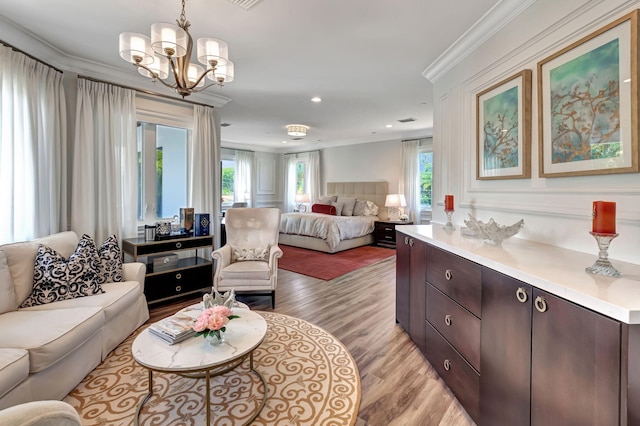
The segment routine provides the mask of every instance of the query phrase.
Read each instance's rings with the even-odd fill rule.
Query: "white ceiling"
[[[345,144],[423,137],[433,134],[432,85],[421,73],[499,1],[489,0],[261,0],[247,10],[229,0],[186,0],[186,13],[194,40],[206,36],[221,38],[229,44],[229,57],[235,64],[235,80],[221,88],[211,88],[207,90],[231,99],[221,110],[222,122],[231,124],[222,130],[223,146],[249,147],[270,150],[298,151]],[[118,55],[118,34],[127,31],[149,34],[153,22],[176,22],[182,4],[177,0],[1,0],[0,16],[30,33],[72,63],[87,63],[86,69],[104,68],[111,82],[125,84],[118,76],[127,75],[126,85],[153,87]],[[303,141],[292,141],[286,134],[285,126],[292,123],[309,125],[310,129]],[[170,90],[157,83],[154,91],[170,94]],[[324,101],[318,104],[310,101],[312,96],[320,96]],[[415,117],[412,123],[400,123],[396,120]],[[192,99],[207,102],[207,96],[197,96]],[[35,55],[22,45],[15,46]]]

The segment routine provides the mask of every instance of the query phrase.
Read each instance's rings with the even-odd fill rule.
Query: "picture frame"
[[[481,180],[510,179],[531,178],[531,137],[532,73],[528,68],[505,79],[481,92],[476,95],[476,179]]]
[[[538,76],[539,140],[539,172],[541,177],[557,177],[638,172],[639,157],[638,140],[638,9],[573,43],[541,61],[537,65]]]

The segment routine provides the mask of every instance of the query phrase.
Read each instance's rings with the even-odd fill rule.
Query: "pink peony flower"
[[[204,331],[207,327],[208,322],[204,317],[204,315],[200,315],[196,320],[193,326],[193,330],[197,332],[201,332]]]
[[[222,328],[226,324],[225,319],[228,323],[228,318],[218,314],[214,314],[209,317],[209,321],[207,325],[207,328],[211,330],[218,330]]]
[[[218,314],[225,317],[229,317],[229,316],[233,315],[232,310],[227,307],[222,305],[218,305],[211,308],[210,309],[214,312],[212,313]]]

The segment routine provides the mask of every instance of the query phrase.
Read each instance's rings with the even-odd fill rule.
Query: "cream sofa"
[[[26,402],[51,399],[61,400],[118,345],[150,317],[144,293],[145,266],[141,263],[123,263],[123,282],[108,283],[101,285],[105,293],[25,308],[18,308],[32,292],[34,264],[39,244],[47,245],[67,258],[75,251],[79,238],[74,232],[61,232],[34,241],[13,243],[0,246],[0,409]]]

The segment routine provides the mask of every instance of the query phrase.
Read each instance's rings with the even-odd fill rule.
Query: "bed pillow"
[[[344,203],[338,202],[332,202],[331,205],[335,207],[336,211],[336,216],[340,216],[344,214],[341,213],[343,213]]]
[[[368,216],[370,215],[377,216],[379,211],[379,207],[374,203],[371,201],[366,201],[365,204],[364,212],[364,216]]]
[[[353,216],[365,216],[366,201],[364,200],[360,200],[356,199],[355,206],[354,204]]]
[[[338,196],[337,202],[339,203],[343,203],[344,207],[343,207],[341,215],[344,216],[353,216],[353,211],[355,206],[356,198],[354,197],[348,197]]]
[[[331,215],[336,215],[336,207],[331,205],[323,204],[313,204],[311,210],[311,211],[315,213],[319,213]]]
[[[331,205],[332,202],[336,202],[338,197],[336,196],[338,195],[335,195],[331,196],[320,196],[317,202],[319,204]]]

